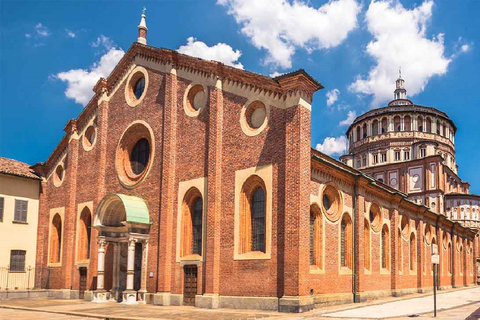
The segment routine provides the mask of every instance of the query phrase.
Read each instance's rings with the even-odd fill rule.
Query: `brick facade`
[[[33,166],[43,177],[38,238],[36,286],[43,288],[72,290],[74,296],[80,285],[79,267],[87,267],[87,292],[96,290],[97,264],[97,229],[91,232],[90,260],[77,262],[76,242],[85,237],[77,237],[79,204],[93,202],[92,222],[98,218],[97,207],[107,194],[116,193],[139,197],[147,204],[150,222],[146,276],[147,302],[166,305],[183,303],[185,265],[194,264],[198,266],[196,305],[206,307],[260,307],[298,312],[311,309],[317,304],[367,299],[376,296],[425,290],[432,286],[429,270],[422,269],[430,251],[423,238],[423,225],[429,223],[438,239],[445,233],[461,240],[464,248],[470,246],[475,234],[443,217],[409,201],[394,189],[376,182],[356,170],[311,149],[310,134],[311,116],[310,105],[313,93],[323,87],[302,70],[272,79],[264,76],[179,54],[174,51],[134,43],[107,80],[101,79],[94,88],[95,95],[78,118],[69,122],[65,129],[66,135],[45,163]],[[271,189],[267,188],[266,196],[271,204],[270,236],[268,253],[252,258],[235,258],[235,228],[236,178],[240,171],[250,168],[258,170],[271,167]],[[179,184],[198,178],[205,180],[203,256],[195,261],[177,261],[177,236],[179,208]],[[151,162],[143,180],[133,187],[121,183],[117,167],[119,141],[126,129],[134,122],[146,123],[152,130]],[[341,212],[337,221],[328,221],[322,211],[322,270],[313,271],[309,263],[310,243],[309,239],[310,207],[314,198],[322,207],[321,190],[326,183],[333,183],[341,194]],[[381,208],[382,221],[389,229],[389,270],[381,270],[380,244],[381,232],[371,232],[370,271],[364,271],[364,222],[368,217],[367,210],[373,201]],[[463,276],[459,272],[460,265],[456,261],[452,275],[447,275],[443,246],[439,245],[442,262],[440,269],[441,286],[462,286],[474,283],[473,252],[468,255],[463,249],[464,269]],[[61,264],[52,265],[47,262],[51,211],[56,208],[64,208]],[[267,127],[248,136],[241,125],[242,108],[253,100],[263,100],[268,110]],[[125,87],[131,85],[126,79],[136,65],[146,69],[148,77],[145,96],[133,107],[126,102]],[[402,238],[402,246],[398,245],[398,233],[401,215],[407,215],[416,236],[416,273],[409,271],[409,243]],[[194,117],[184,111],[184,98],[190,85],[201,84],[206,90],[206,106]],[[348,268],[340,268],[340,220],[346,212],[353,223],[347,234],[351,238],[348,256],[353,258]],[[105,289],[111,289],[114,260],[113,245],[106,244]],[[81,142],[89,125],[96,126],[96,138],[91,150],[84,148]],[[64,163],[65,175],[60,185],[56,187],[52,174],[59,163]],[[402,250],[403,261],[398,260],[398,250]]]

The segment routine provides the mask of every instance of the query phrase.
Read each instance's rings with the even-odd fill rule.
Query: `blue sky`
[[[475,0],[397,1],[365,1],[347,0],[290,2],[281,0],[157,1],[2,1],[0,5],[1,42],[0,125],[0,155],[32,164],[46,159],[63,135],[63,128],[68,119],[77,117],[91,94],[92,83],[100,76],[105,76],[135,40],[142,7],[147,6],[148,44],[216,60],[265,75],[277,74],[303,68],[323,84],[325,89],[315,94],[312,109],[312,145],[338,158],[344,147],[343,135],[353,117],[375,107],[383,106],[393,97],[394,82],[400,65],[410,99],[418,104],[435,107],[447,113],[457,125],[456,148],[460,177],[472,183],[471,192],[480,193],[480,171],[476,167],[480,154],[480,135],[477,85],[480,81],[480,61],[479,57],[480,27],[475,13],[480,12],[480,2]]]

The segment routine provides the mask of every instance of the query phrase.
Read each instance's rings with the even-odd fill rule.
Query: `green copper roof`
[[[129,223],[134,223],[151,224],[149,218],[149,213],[147,205],[143,199],[138,197],[115,193],[110,195],[117,196],[122,202],[124,206],[126,214],[126,221]]]

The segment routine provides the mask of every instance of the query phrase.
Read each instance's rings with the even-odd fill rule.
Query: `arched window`
[[[452,247],[450,241],[448,244],[447,253],[447,267],[448,273],[452,274],[452,254],[451,256]]]
[[[416,251],[415,236],[413,232],[410,237],[410,270],[412,271],[416,270]]]
[[[436,125],[436,132],[439,136],[440,134],[440,121],[437,120]]]
[[[398,262],[398,269],[399,271],[403,271],[403,243],[401,234],[401,230],[399,228],[397,238],[398,244],[397,242],[398,258],[397,256]]]
[[[372,135],[378,135],[378,120],[374,119],[376,120],[373,120],[372,125]]]
[[[388,132],[388,125],[387,118],[383,118],[381,124],[381,133],[385,133]]]
[[[364,239],[365,243],[364,248],[364,263],[365,269],[369,270],[371,269],[370,265],[371,257],[371,246],[370,233],[371,235],[370,227],[369,223],[367,219],[364,219]]]
[[[406,116],[405,115],[404,120],[405,131],[411,131],[411,118],[410,116]]]
[[[50,255],[49,259],[50,263],[61,263],[61,252],[62,230],[62,223],[60,215],[56,213],[52,220],[50,231]]]
[[[202,255],[202,234],[203,212],[203,202],[201,192],[196,188],[192,187],[185,195],[182,207],[182,234],[181,239],[182,243],[181,250],[181,256],[196,255]]]
[[[351,220],[348,214],[344,214],[341,222],[340,239],[340,259],[341,267],[345,267],[351,269],[352,267],[352,229],[352,225]]]
[[[265,252],[265,193],[262,187],[257,187],[254,191],[252,195],[251,202],[251,220],[252,232],[251,247],[252,251],[256,251]]]
[[[397,131],[401,131],[401,125],[400,118],[399,116],[395,116],[394,119],[394,130]]]
[[[323,222],[322,215],[320,209],[317,205],[312,205],[310,209],[310,265],[315,266],[321,269],[323,268]]]
[[[460,274],[463,274],[464,272],[464,261],[463,250],[463,246],[460,246],[459,251],[459,260]]]
[[[417,127],[419,132],[423,132],[423,118],[422,116],[418,116],[417,121]]]
[[[357,141],[361,140],[360,129],[359,125],[358,127],[357,125],[356,132],[356,141]]]
[[[78,249],[78,260],[86,260],[90,258],[91,231],[91,213],[89,208],[85,207],[82,211],[80,216],[79,225]]]
[[[387,225],[384,225],[382,229],[381,238],[382,250],[381,252],[382,256],[381,261],[382,259],[382,268],[386,269],[390,269],[390,248],[389,233]]]
[[[367,136],[367,127],[366,123],[364,123],[362,128],[363,130],[363,138],[366,138]]]
[[[426,124],[426,132],[431,133],[432,131],[432,119],[429,117],[427,117]]]

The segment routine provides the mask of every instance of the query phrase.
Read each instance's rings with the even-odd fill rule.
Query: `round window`
[[[186,106],[188,109],[192,114],[190,115],[196,115],[200,109],[201,110],[206,104],[206,98],[207,96],[204,88],[202,85],[196,84],[198,85],[195,85],[189,89],[187,95]]]
[[[331,185],[327,185],[323,190],[322,199],[322,210],[327,218],[332,222],[336,221],[340,218],[342,211],[342,204],[341,197],[339,191],[335,187]]]
[[[152,163],[154,152],[153,133],[150,127],[143,121],[138,121],[129,126],[123,134],[117,148],[115,161],[115,165],[119,180],[123,186],[130,188],[136,187],[144,179],[148,173]]]
[[[92,125],[88,127],[84,134],[83,141],[84,149],[86,150],[90,150],[93,146],[95,142],[96,136],[96,128]]]
[[[134,146],[130,155],[130,162],[131,168],[134,174],[141,174],[145,169],[148,163],[149,158],[150,154],[150,146],[148,140],[143,138],[138,140]]]
[[[256,102],[251,103],[247,109],[246,112],[245,116],[246,116],[247,123],[251,129],[257,129],[261,127],[265,121],[266,119],[266,110],[265,106],[262,102],[258,101],[254,101]]]
[[[56,167],[53,178],[54,185],[58,187],[62,184],[64,177],[64,169],[62,165],[60,164]]]
[[[140,99],[144,91],[145,87],[145,79],[146,78],[142,77],[141,78],[137,80],[134,86],[134,94],[136,98],[136,99]]]

